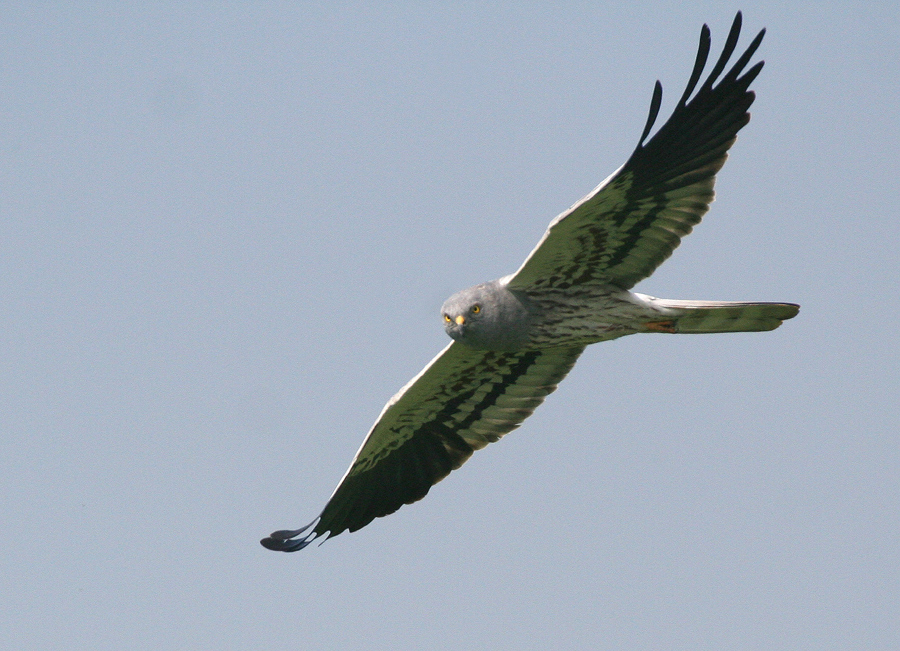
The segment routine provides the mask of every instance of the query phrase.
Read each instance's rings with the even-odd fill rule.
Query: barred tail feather
[[[731,302],[675,300],[653,298],[652,303],[668,316],[673,317],[675,332],[689,334],[768,331],[779,327],[783,321],[798,315],[799,305],[787,303],[759,302]]]

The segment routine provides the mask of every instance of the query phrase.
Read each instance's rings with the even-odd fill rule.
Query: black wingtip
[[[260,544],[267,549],[274,551],[290,552],[299,551],[312,543],[316,536],[312,534],[300,539],[294,539],[283,541],[269,537],[260,540]]]
[[[695,89],[705,67],[711,47],[711,32],[709,26],[704,24],[701,30],[700,40],[693,70],[685,90],[681,98],[678,103],[680,107],[684,106]]]
[[[689,110],[689,105],[699,101],[701,97],[708,97],[716,88],[731,85],[737,80],[743,85],[743,91],[752,103],[753,93],[746,89],[759,73],[763,65],[761,60],[745,72],[745,68],[763,40],[766,30],[762,29],[755,37],[745,51],[721,80],[718,87],[716,84],[726,67],[737,46],[742,26],[742,13],[738,11],[731,26],[722,51],[705,81],[697,88],[711,52],[711,31],[708,25],[704,24],[701,29],[700,40],[692,72],[685,89],[668,123],[662,127],[662,131],[679,116]],[[660,109],[662,90],[661,84],[658,80],[655,85],[648,118],[634,153],[638,153],[644,148]]]
[[[658,115],[661,106],[662,96],[662,83],[657,79],[651,100],[651,104],[647,120],[641,136],[638,142],[637,149],[640,149],[646,139],[654,124]]]
[[[297,530],[281,530],[273,532],[269,537],[260,540],[260,544],[267,549],[274,551],[292,552],[301,550],[313,542],[320,534],[314,530],[302,537],[297,538],[315,524],[315,521]]]

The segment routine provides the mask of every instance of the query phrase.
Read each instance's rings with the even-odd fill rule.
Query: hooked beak
[[[465,317],[462,315],[458,315],[455,319],[456,324],[459,325],[464,325],[465,323]]]

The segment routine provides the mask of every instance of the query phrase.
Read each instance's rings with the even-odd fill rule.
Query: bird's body
[[[709,29],[703,26],[696,63],[687,88],[668,122],[645,144],[660,107],[661,87],[657,81],[646,126],[636,149],[627,162],[578,203],[552,221],[542,239],[515,274],[455,293],[441,307],[445,330],[454,341],[388,402],[319,518],[302,529],[278,531],[260,542],[269,549],[295,552],[321,536],[353,531],[418,499],[477,450],[519,426],[569,372],[586,345],[638,333],[704,333],[769,331],[797,314],[799,306],[788,303],[693,301],[660,299],[630,291],[637,282],[653,273],[700,220],[713,200],[713,183],[739,130],[750,120],[747,111],[755,96],[747,89],[762,67],[762,61],[744,70],[762,39],[761,31],[731,69],[718,80],[737,44],[742,18],[738,13],[720,56],[706,82],[695,92],[710,50]]]
[[[471,348],[509,352],[566,346],[583,346],[641,332],[690,333],[742,332],[772,330],[797,313],[793,304],[670,300],[653,297],[604,284],[593,284],[520,290],[509,289],[507,277],[460,291],[447,300],[442,308],[447,335]]]

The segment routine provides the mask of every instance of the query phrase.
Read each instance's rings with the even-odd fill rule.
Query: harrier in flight
[[[552,221],[539,243],[515,273],[453,294],[442,306],[442,321],[452,342],[387,403],[319,517],[301,529],[276,531],[260,542],[265,548],[289,552],[304,548],[317,538],[355,530],[425,496],[431,487],[461,465],[475,452],[519,426],[565,378],[587,345],[637,333],[686,334],[769,331],[796,315],[800,306],[788,303],[730,302],[661,299],[629,291],[637,282],[651,275],[701,219],[713,201],[715,176],[723,165],[739,130],[748,123],[754,93],[748,88],[764,66],[762,60],[747,68],[763,37],[763,29],[726,73],[726,66],[737,45],[742,21],[738,12],[720,56],[706,80],[697,88],[710,51],[710,30],[704,24],[694,68],[687,87],[668,121],[647,141],[661,106],[662,86],[657,80],[646,125],[631,158],[593,191]]]

